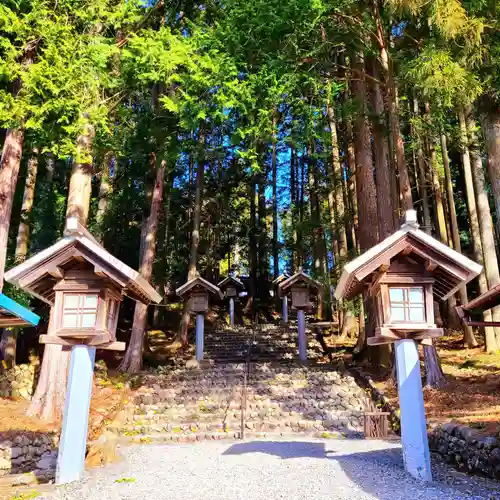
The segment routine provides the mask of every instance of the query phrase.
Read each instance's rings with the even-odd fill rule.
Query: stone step
[[[207,432],[227,433],[233,431],[239,431],[241,428],[241,419],[228,419],[224,421],[214,422],[201,422],[197,421],[185,422],[154,423],[142,424],[138,425],[134,424],[126,424],[118,426],[109,426],[107,429],[117,435],[130,436],[168,433],[177,434],[189,434]],[[288,433],[310,431],[325,431],[360,432],[362,427],[359,419],[340,418],[336,420],[263,420],[259,421],[245,420],[245,428],[254,431],[261,431],[286,432]]]
[[[207,432],[186,434],[170,433],[149,434],[138,436],[123,437],[119,438],[129,443],[150,444],[185,443],[192,443],[205,440],[240,440],[240,430],[236,431],[215,433]],[[344,439],[348,434],[343,432],[329,431],[315,431],[287,432],[270,432],[252,431],[245,429],[245,440],[265,439],[267,440],[288,437],[295,439],[300,436],[311,438],[334,439]],[[353,437],[361,437],[361,433],[348,433]]]

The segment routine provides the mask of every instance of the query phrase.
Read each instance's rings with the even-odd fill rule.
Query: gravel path
[[[382,500],[421,499],[500,499],[500,483],[458,473],[440,464],[435,466],[434,481],[431,485],[419,483],[407,477],[404,472],[399,444],[376,441],[352,440],[315,440],[306,438],[302,440],[250,441],[242,442],[208,441],[195,444],[155,445],[132,446],[122,449],[123,461],[105,468],[91,470],[82,482],[57,488],[54,492],[38,498],[48,500],[164,500],[273,500],[282,499],[293,500],[378,499]],[[115,482],[128,477],[134,482]]]

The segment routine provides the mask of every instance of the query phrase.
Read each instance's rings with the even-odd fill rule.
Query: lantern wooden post
[[[94,365],[96,348],[111,350],[125,350],[125,343],[116,341],[116,333],[119,307],[124,290],[133,299],[145,304],[161,301],[161,297],[141,275],[108,253],[75,218],[68,218],[66,222],[65,237],[6,273],[7,280],[51,305],[51,335],[40,335],[40,343],[61,345],[71,349],[71,354],[61,438],[57,462],[56,483],[63,484],[78,480],[83,476]]]
[[[406,212],[405,222],[400,229],[366,252],[344,266],[335,294],[336,299],[350,300],[363,293],[373,301],[376,311],[375,335],[367,339],[368,345],[395,344],[395,350],[401,417],[401,431],[405,469],[412,476],[420,480],[432,481],[422,386],[417,342],[432,346],[432,339],[443,335],[443,329],[436,327],[434,313],[434,299],[446,300],[481,272],[481,266],[420,230],[414,209]]]
[[[56,484],[64,484],[81,479],[84,468],[84,464],[88,429],[88,423],[96,348],[83,345],[75,345],[71,351],[71,355],[66,396],[62,430],[57,461],[56,478]]]
[[[396,363],[400,405],[401,435],[405,468],[410,475],[417,479],[425,481],[432,481],[429,447],[420,369],[420,363],[417,344],[412,339],[395,341]]]

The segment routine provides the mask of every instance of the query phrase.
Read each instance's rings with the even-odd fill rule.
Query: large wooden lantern
[[[204,342],[204,315],[209,307],[209,295],[213,294],[222,299],[223,297],[221,290],[216,286],[199,276],[187,282],[176,290],[177,295],[188,301],[188,307],[190,311],[196,315],[196,358],[199,362],[203,360]]]
[[[432,339],[441,336],[444,330],[436,327],[434,316],[434,300],[446,300],[481,272],[482,267],[419,229],[414,209],[406,213],[406,221],[399,230],[344,266],[335,294],[335,298],[349,300],[360,294],[375,307],[375,335],[366,339],[369,345],[395,343],[396,364],[399,390],[403,450],[406,470],[417,479],[431,480],[430,463],[417,342],[432,344]]]
[[[80,479],[83,473],[93,372],[96,348],[119,350],[125,349],[125,343],[116,341],[116,331],[120,304],[124,294],[141,303],[160,302],[161,297],[141,275],[108,253],[75,218],[67,218],[64,238],[6,273],[5,277],[7,281],[14,284],[49,304],[51,308],[48,333],[40,337],[41,343],[61,345],[71,349],[71,355],[62,433],[59,448],[56,478],[58,484],[66,483]]]
[[[229,300],[229,307],[230,325],[233,326],[234,324],[234,311],[235,299],[245,288],[243,283],[238,279],[232,276],[228,276],[217,285],[221,291]]]
[[[279,293],[281,297],[291,295],[292,307],[297,309],[298,335],[299,357],[301,361],[307,361],[307,343],[305,317],[305,310],[311,308],[311,303],[310,298],[311,294],[316,294],[322,289],[322,285],[305,273],[300,269],[297,273],[282,281],[279,285]]]

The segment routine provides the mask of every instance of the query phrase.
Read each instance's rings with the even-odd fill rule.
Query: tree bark
[[[440,139],[443,158],[443,162],[445,174],[445,179],[446,189],[449,207],[450,221],[453,245],[454,249],[461,254],[461,244],[455,204],[451,172],[449,162],[447,143],[447,138],[443,131]],[[461,325],[464,333],[464,342],[467,347],[476,347],[478,344],[471,327],[467,325]],[[461,304],[464,305],[468,302],[467,291],[466,286],[464,285],[459,288],[459,296]],[[455,311],[452,313],[456,315]]]
[[[46,344],[44,349],[42,365],[36,389],[29,407],[27,411],[27,415],[37,417],[46,421],[55,421],[61,418],[64,407],[67,379],[67,373],[69,365],[70,354],[71,350],[63,350],[62,346],[54,344]],[[47,335],[53,335],[53,308],[51,308]]]
[[[23,262],[26,258],[28,251],[30,232],[30,224],[35,192],[38,164],[38,148],[33,148],[32,153],[28,161],[21,213],[20,222],[16,241],[15,258],[16,264]]]
[[[386,134],[387,126],[385,116],[385,112],[384,99],[378,79],[379,79],[378,62],[372,58],[371,63],[371,73],[374,79],[370,79],[371,87],[371,97],[373,113],[372,124],[372,130],[374,147],[375,169],[375,177],[377,193],[377,202],[380,240],[384,239],[395,231],[394,220],[394,207],[390,189],[391,183],[391,178],[389,156],[389,146]]]
[[[474,186],[469,148],[467,131],[466,114],[464,108],[459,108],[458,112],[461,141],[461,157],[464,174],[466,192],[467,204],[469,215],[469,223],[473,244],[474,255],[477,263],[483,266],[483,270],[478,278],[479,291],[482,294],[488,291],[488,285],[485,272],[483,252],[479,222],[476,201],[474,191]],[[485,327],[485,336],[486,350],[489,352],[494,352],[500,347],[497,343],[495,328],[491,327]],[[483,314],[484,321],[488,322],[492,322],[492,314],[491,310],[487,310]]]
[[[431,229],[432,227],[429,207],[427,171],[423,151],[422,141],[420,137],[414,137],[418,144],[416,154],[416,158],[418,174],[419,192],[422,201],[423,227],[424,231],[431,235]],[[416,117],[420,116],[418,100],[414,97],[413,102],[413,112]]]
[[[90,207],[92,172],[92,160],[91,153],[93,140],[95,133],[93,125],[86,121],[83,131],[77,138],[77,154],[73,165],[68,194],[68,200],[66,217],[76,217],[83,226],[87,225]],[[89,119],[86,115],[85,120]]]
[[[379,0],[372,0],[373,9],[377,30],[376,37],[378,44],[380,61],[384,73],[388,104],[389,120],[399,176],[399,187],[401,198],[401,206],[404,211],[412,209],[413,207],[411,188],[405,156],[404,144],[400,129],[398,104],[396,98],[396,90],[383,26],[380,14],[380,4]]]
[[[6,262],[9,230],[11,216],[14,197],[19,171],[24,139],[24,131],[21,127],[20,129],[8,129],[5,137],[4,144],[0,161],[0,293],[3,287],[4,275]]]
[[[277,122],[277,113],[274,111],[272,123],[272,157],[271,161],[272,165],[272,199],[273,221],[273,239],[272,243],[273,259],[273,279],[276,279],[279,275],[279,260],[278,237],[278,210],[277,177]]]
[[[166,160],[162,160],[158,169],[151,202],[151,208],[146,231],[143,254],[140,267],[140,273],[148,282],[151,281],[154,261],[156,252],[156,236],[162,200],[166,165]],[[131,336],[124,358],[118,368],[121,371],[129,373],[136,373],[141,370],[143,358],[144,339],[147,321],[147,305],[136,301]]]
[[[256,296],[257,278],[257,268],[258,264],[257,261],[256,220],[257,217],[256,212],[256,185],[255,178],[252,174],[250,181],[249,191],[250,205],[250,222],[248,230],[249,250],[249,265],[250,269],[249,278],[249,293],[247,302],[244,313],[252,315],[254,311],[254,304]]]
[[[329,193],[329,202],[331,206],[331,211],[330,218],[333,218],[335,234],[332,233],[332,240],[338,237],[338,256],[341,263],[346,259],[348,250],[347,247],[346,228],[344,198],[343,193],[343,171],[340,159],[337,131],[337,126],[335,114],[334,104],[330,101],[331,97],[327,102],[327,117],[330,130],[331,148],[331,164],[327,162],[330,167],[329,172],[332,188]]]
[[[443,386],[446,382],[444,374],[441,367],[439,357],[436,349],[434,345],[430,346],[424,345],[424,360],[426,376],[425,387],[439,388]]]
[[[110,178],[110,169],[112,158],[112,152],[107,152],[104,156],[101,171],[101,177],[99,189],[99,201],[96,215],[96,219],[100,227],[100,238],[102,242],[104,229],[103,225],[105,216],[108,208],[109,199],[112,188]]]
[[[470,143],[469,147],[472,170],[472,176],[476,198],[479,225],[484,261],[484,266],[489,290],[490,289],[500,284],[500,274],[496,252],[494,231],[491,216],[486,184],[481,155],[479,148],[479,139],[477,135],[475,120],[469,111],[467,122],[467,130]],[[491,310],[493,321],[500,321],[500,307],[498,306]],[[495,328],[496,339],[497,347],[500,346],[500,328]]]
[[[488,174],[491,184],[495,207],[496,216],[496,229],[497,237],[500,237],[500,117],[498,112],[494,114],[488,113],[482,115],[481,125],[484,133],[487,153],[488,158],[487,162]]]

